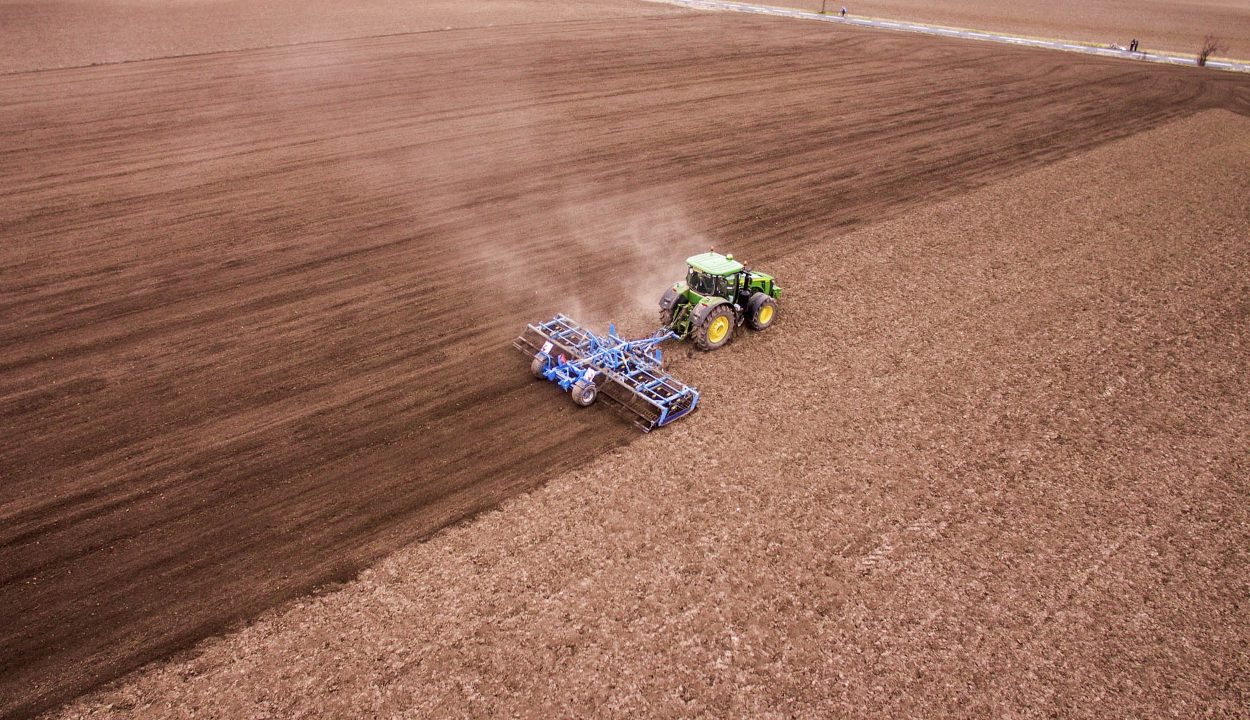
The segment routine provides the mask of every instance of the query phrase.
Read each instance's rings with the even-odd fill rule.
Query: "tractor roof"
[[[735,261],[731,255],[726,256],[715,252],[709,252],[687,258],[688,265],[700,271],[713,275],[730,275],[740,271],[745,267],[740,263]]]

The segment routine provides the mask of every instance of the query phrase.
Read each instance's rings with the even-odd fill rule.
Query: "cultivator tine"
[[[646,433],[655,427],[662,414],[660,409],[618,381],[613,380],[605,384],[602,391],[605,397],[613,401],[613,406],[629,418]]]
[[[604,386],[602,391],[619,409],[632,416],[635,424],[646,432],[686,415],[697,407],[698,393],[670,376],[665,376],[666,382],[654,387],[641,389],[614,378]]]

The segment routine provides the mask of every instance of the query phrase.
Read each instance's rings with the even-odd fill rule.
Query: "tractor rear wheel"
[[[594,403],[597,397],[597,386],[592,382],[588,382],[584,380],[579,380],[571,387],[571,395],[574,403],[580,406],[585,407]]]
[[[757,292],[748,299],[747,316],[748,323],[752,329],[759,331],[764,330],[772,324],[776,316],[776,301],[765,293]]]
[[[718,349],[727,343],[731,337],[735,323],[733,313],[728,304],[722,304],[712,309],[697,328],[694,334],[695,346],[702,350],[707,351]]]
[[[531,372],[537,379],[546,379],[544,372],[546,365],[546,358],[542,355],[536,355],[531,364]]]
[[[672,322],[680,302],[680,294],[675,287],[665,291],[659,303],[660,307],[659,317],[661,326],[668,327]]]

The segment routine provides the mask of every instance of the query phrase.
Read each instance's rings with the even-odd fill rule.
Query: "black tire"
[[[671,323],[679,305],[681,304],[681,297],[675,288],[669,288],[663,295],[659,303],[660,309],[659,316],[660,324],[664,327],[668,327]]]
[[[547,363],[547,359],[542,355],[536,355],[533,360],[530,367],[532,375],[539,379],[546,379],[544,372]]]
[[[711,351],[724,346],[732,337],[735,324],[734,312],[729,305],[725,303],[717,306],[710,311],[694,331],[694,343],[700,350]]]
[[[757,292],[752,295],[748,301],[747,310],[747,323],[754,330],[761,331],[772,325],[776,318],[776,301],[765,293]]]
[[[588,382],[584,380],[579,380],[571,387],[571,395],[574,403],[582,407],[586,407],[594,403],[597,398],[597,386],[592,382]]]

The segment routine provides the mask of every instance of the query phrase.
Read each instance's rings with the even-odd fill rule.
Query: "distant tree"
[[[1209,57],[1214,53],[1227,51],[1227,46],[1221,43],[1217,37],[1211,34],[1206,34],[1202,48],[1198,55],[1197,64],[1200,66],[1205,66]]]

